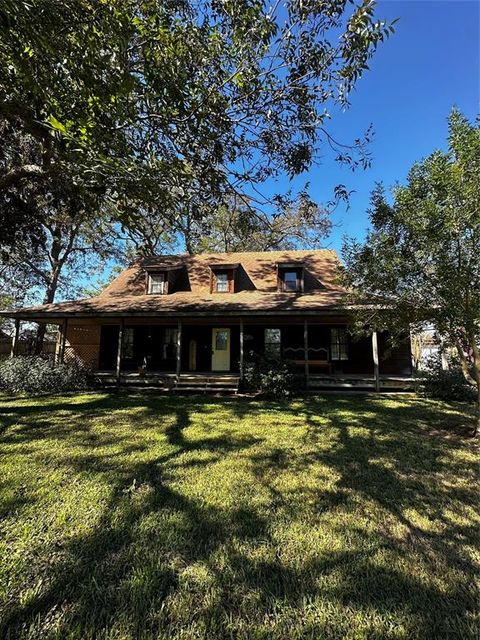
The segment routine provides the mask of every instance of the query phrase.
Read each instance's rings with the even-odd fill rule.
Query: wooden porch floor
[[[121,386],[151,388],[161,391],[182,392],[198,392],[203,393],[212,392],[237,393],[240,381],[240,375],[224,372],[195,372],[178,374],[167,372],[151,372],[146,373],[130,372],[121,372],[119,383]],[[104,385],[118,384],[114,372],[96,372],[97,376]]]

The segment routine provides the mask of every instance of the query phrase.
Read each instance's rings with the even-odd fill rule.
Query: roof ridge
[[[157,254],[143,257],[138,259],[135,263],[140,263],[150,259],[167,258],[194,258],[206,256],[237,255],[255,255],[264,254],[269,255],[274,254],[297,253],[330,253],[338,255],[336,249],[326,248],[320,248],[316,249],[281,249],[258,251],[235,251],[213,252],[203,252],[190,254],[185,252],[174,254]]]

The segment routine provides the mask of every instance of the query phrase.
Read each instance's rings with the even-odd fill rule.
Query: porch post
[[[306,386],[308,389],[309,383],[309,364],[308,359],[309,361],[308,354],[308,324],[306,319],[304,322],[304,354],[305,372]]]
[[[177,378],[180,374],[181,368],[181,357],[182,335],[182,324],[181,320],[178,320],[177,331],[177,342],[176,365],[176,372]]]
[[[59,346],[58,361],[61,365],[64,361],[66,342],[68,322],[68,318],[64,318],[63,323],[61,327],[60,344]]]
[[[118,385],[120,382],[121,366],[121,362],[123,346],[124,319],[123,316],[120,320],[118,339],[117,351],[116,370],[116,379]]]
[[[377,331],[373,331],[372,336],[372,347],[374,367],[375,392],[380,392],[379,362],[378,351],[378,344]]]
[[[240,379],[243,380],[244,368],[244,327],[243,318],[240,322]]]
[[[14,357],[16,355],[19,338],[20,323],[20,319],[16,318],[18,319],[15,319],[14,332],[12,339],[10,357]]]

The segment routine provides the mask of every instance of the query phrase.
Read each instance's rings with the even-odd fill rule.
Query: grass
[[[180,398],[98,393],[72,396],[16,399],[0,398],[0,637],[4,639],[120,640],[133,639],[363,639],[476,639],[479,503],[477,457],[472,440],[454,431],[470,420],[468,408],[404,396],[375,397],[335,396],[277,403],[246,399]]]

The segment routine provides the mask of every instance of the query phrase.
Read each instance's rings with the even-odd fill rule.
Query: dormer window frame
[[[210,292],[213,294],[227,294],[235,293],[235,285],[236,271],[239,266],[239,263],[231,264],[220,264],[213,264],[209,265],[211,278],[210,281]],[[219,280],[218,276],[222,276],[222,279]],[[226,288],[223,287],[226,282]],[[220,289],[218,284],[222,285]]]
[[[228,293],[230,288],[230,282],[231,278],[229,278],[229,271],[219,271],[215,273],[215,293]]]
[[[147,271],[147,277],[146,290],[148,295],[167,295],[169,287],[168,277],[168,273],[164,270],[157,270],[153,271]],[[162,280],[154,281],[155,279],[160,278],[161,276]],[[155,289],[158,287],[158,290]]]
[[[299,263],[279,263],[277,266],[277,287],[278,291],[286,293],[304,293],[304,285],[305,269],[303,264]],[[295,280],[296,284],[294,289],[286,286],[286,274],[295,274]],[[291,283],[293,280],[289,279]]]
[[[178,275],[185,266],[180,264],[173,265],[163,264],[161,265],[154,265],[146,267],[145,272],[145,293],[148,295],[164,295],[171,294],[177,291],[178,283]],[[164,281],[164,286],[161,287],[162,291],[153,291],[151,275],[154,277],[158,275],[163,275]]]

